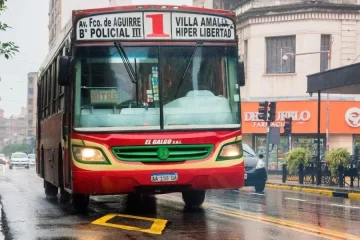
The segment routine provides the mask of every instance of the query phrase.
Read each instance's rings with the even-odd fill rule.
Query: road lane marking
[[[210,203],[204,203],[203,206],[205,208],[221,214],[238,218],[242,218],[267,224],[289,229],[300,232],[304,232],[316,236],[331,239],[339,239],[360,240],[360,237],[346,233],[313,226],[276,218],[263,215],[255,214],[251,212],[243,211],[234,208],[230,208]],[[167,195],[165,198],[161,196],[156,197],[164,200],[168,200],[177,202],[182,203],[182,199],[179,197]]]
[[[285,198],[283,199],[296,201],[306,202],[308,200],[294,198]]]
[[[251,195],[253,195],[264,196],[264,194],[258,193],[251,193]]]
[[[360,207],[350,206],[338,204],[330,204],[330,206],[342,207],[347,208],[360,209]]]
[[[266,194],[262,193],[259,193],[247,191],[235,190],[231,190],[232,192],[245,193],[250,193],[252,195],[256,195],[263,196]]]
[[[163,230],[164,230],[168,221],[163,219],[150,218],[144,217],[136,216],[121,214],[108,214],[92,222],[92,224],[111,227],[127,230],[132,231],[136,231],[154,234],[161,235]],[[110,222],[107,222],[116,217],[141,220],[154,222],[153,223],[150,228],[147,229],[131,226],[119,224],[109,223]]]

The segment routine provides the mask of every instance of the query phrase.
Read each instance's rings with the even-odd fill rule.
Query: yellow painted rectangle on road
[[[126,230],[143,232],[153,234],[161,235],[163,230],[164,230],[168,221],[163,219],[150,218],[144,217],[136,216],[121,214],[109,214],[92,222],[92,224],[93,224],[110,227],[122,229]],[[112,223],[108,223],[108,221],[116,217],[125,218],[126,218],[149,221],[153,222],[152,226],[150,228],[146,229],[136,227],[132,226],[118,224]]]

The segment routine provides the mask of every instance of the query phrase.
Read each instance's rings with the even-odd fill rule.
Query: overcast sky
[[[48,18],[49,0],[40,0],[28,1],[32,4],[27,4],[22,0],[7,0],[8,9],[0,17],[0,21],[5,22],[13,28],[5,32],[0,31],[0,41],[14,41],[20,47],[20,51],[15,57],[10,60],[6,60],[0,56],[0,99],[0,108],[4,109],[6,118],[12,115],[19,114],[21,107],[26,107],[27,100],[27,73],[38,71],[48,51]],[[169,4],[169,0],[133,0],[133,4]],[[192,5],[192,0],[176,0],[177,5]]]

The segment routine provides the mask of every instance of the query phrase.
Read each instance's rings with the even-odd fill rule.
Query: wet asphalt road
[[[71,240],[166,239],[222,239],[226,240],[247,239],[360,239],[360,201],[345,199],[324,197],[316,195],[267,189],[264,194],[255,194],[252,188],[245,188],[241,190],[226,190],[208,191],[206,202],[201,209],[195,210],[185,209],[180,194],[157,195],[156,197],[145,197],[141,199],[135,199],[125,196],[103,196],[91,197],[88,215],[77,215],[73,213],[70,204],[61,204],[58,199],[47,199],[44,194],[42,181],[35,173],[35,169],[9,169],[0,165],[0,193],[2,208],[2,233],[0,239],[11,240]],[[149,233],[140,231],[150,228]],[[162,230],[161,234],[155,234],[157,230]],[[156,218],[156,221],[142,218],[150,218]],[[133,216],[142,217],[134,220]]]

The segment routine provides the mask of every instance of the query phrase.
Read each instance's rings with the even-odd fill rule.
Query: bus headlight
[[[77,160],[81,162],[91,163],[98,162],[107,162],[107,161],[103,154],[100,150],[93,148],[87,148],[74,146],[73,148],[73,152],[76,159]]]
[[[237,142],[235,143],[228,144],[224,146],[223,146],[220,153],[218,157],[218,160],[224,160],[238,158],[242,156],[243,154],[242,146],[242,142]]]

